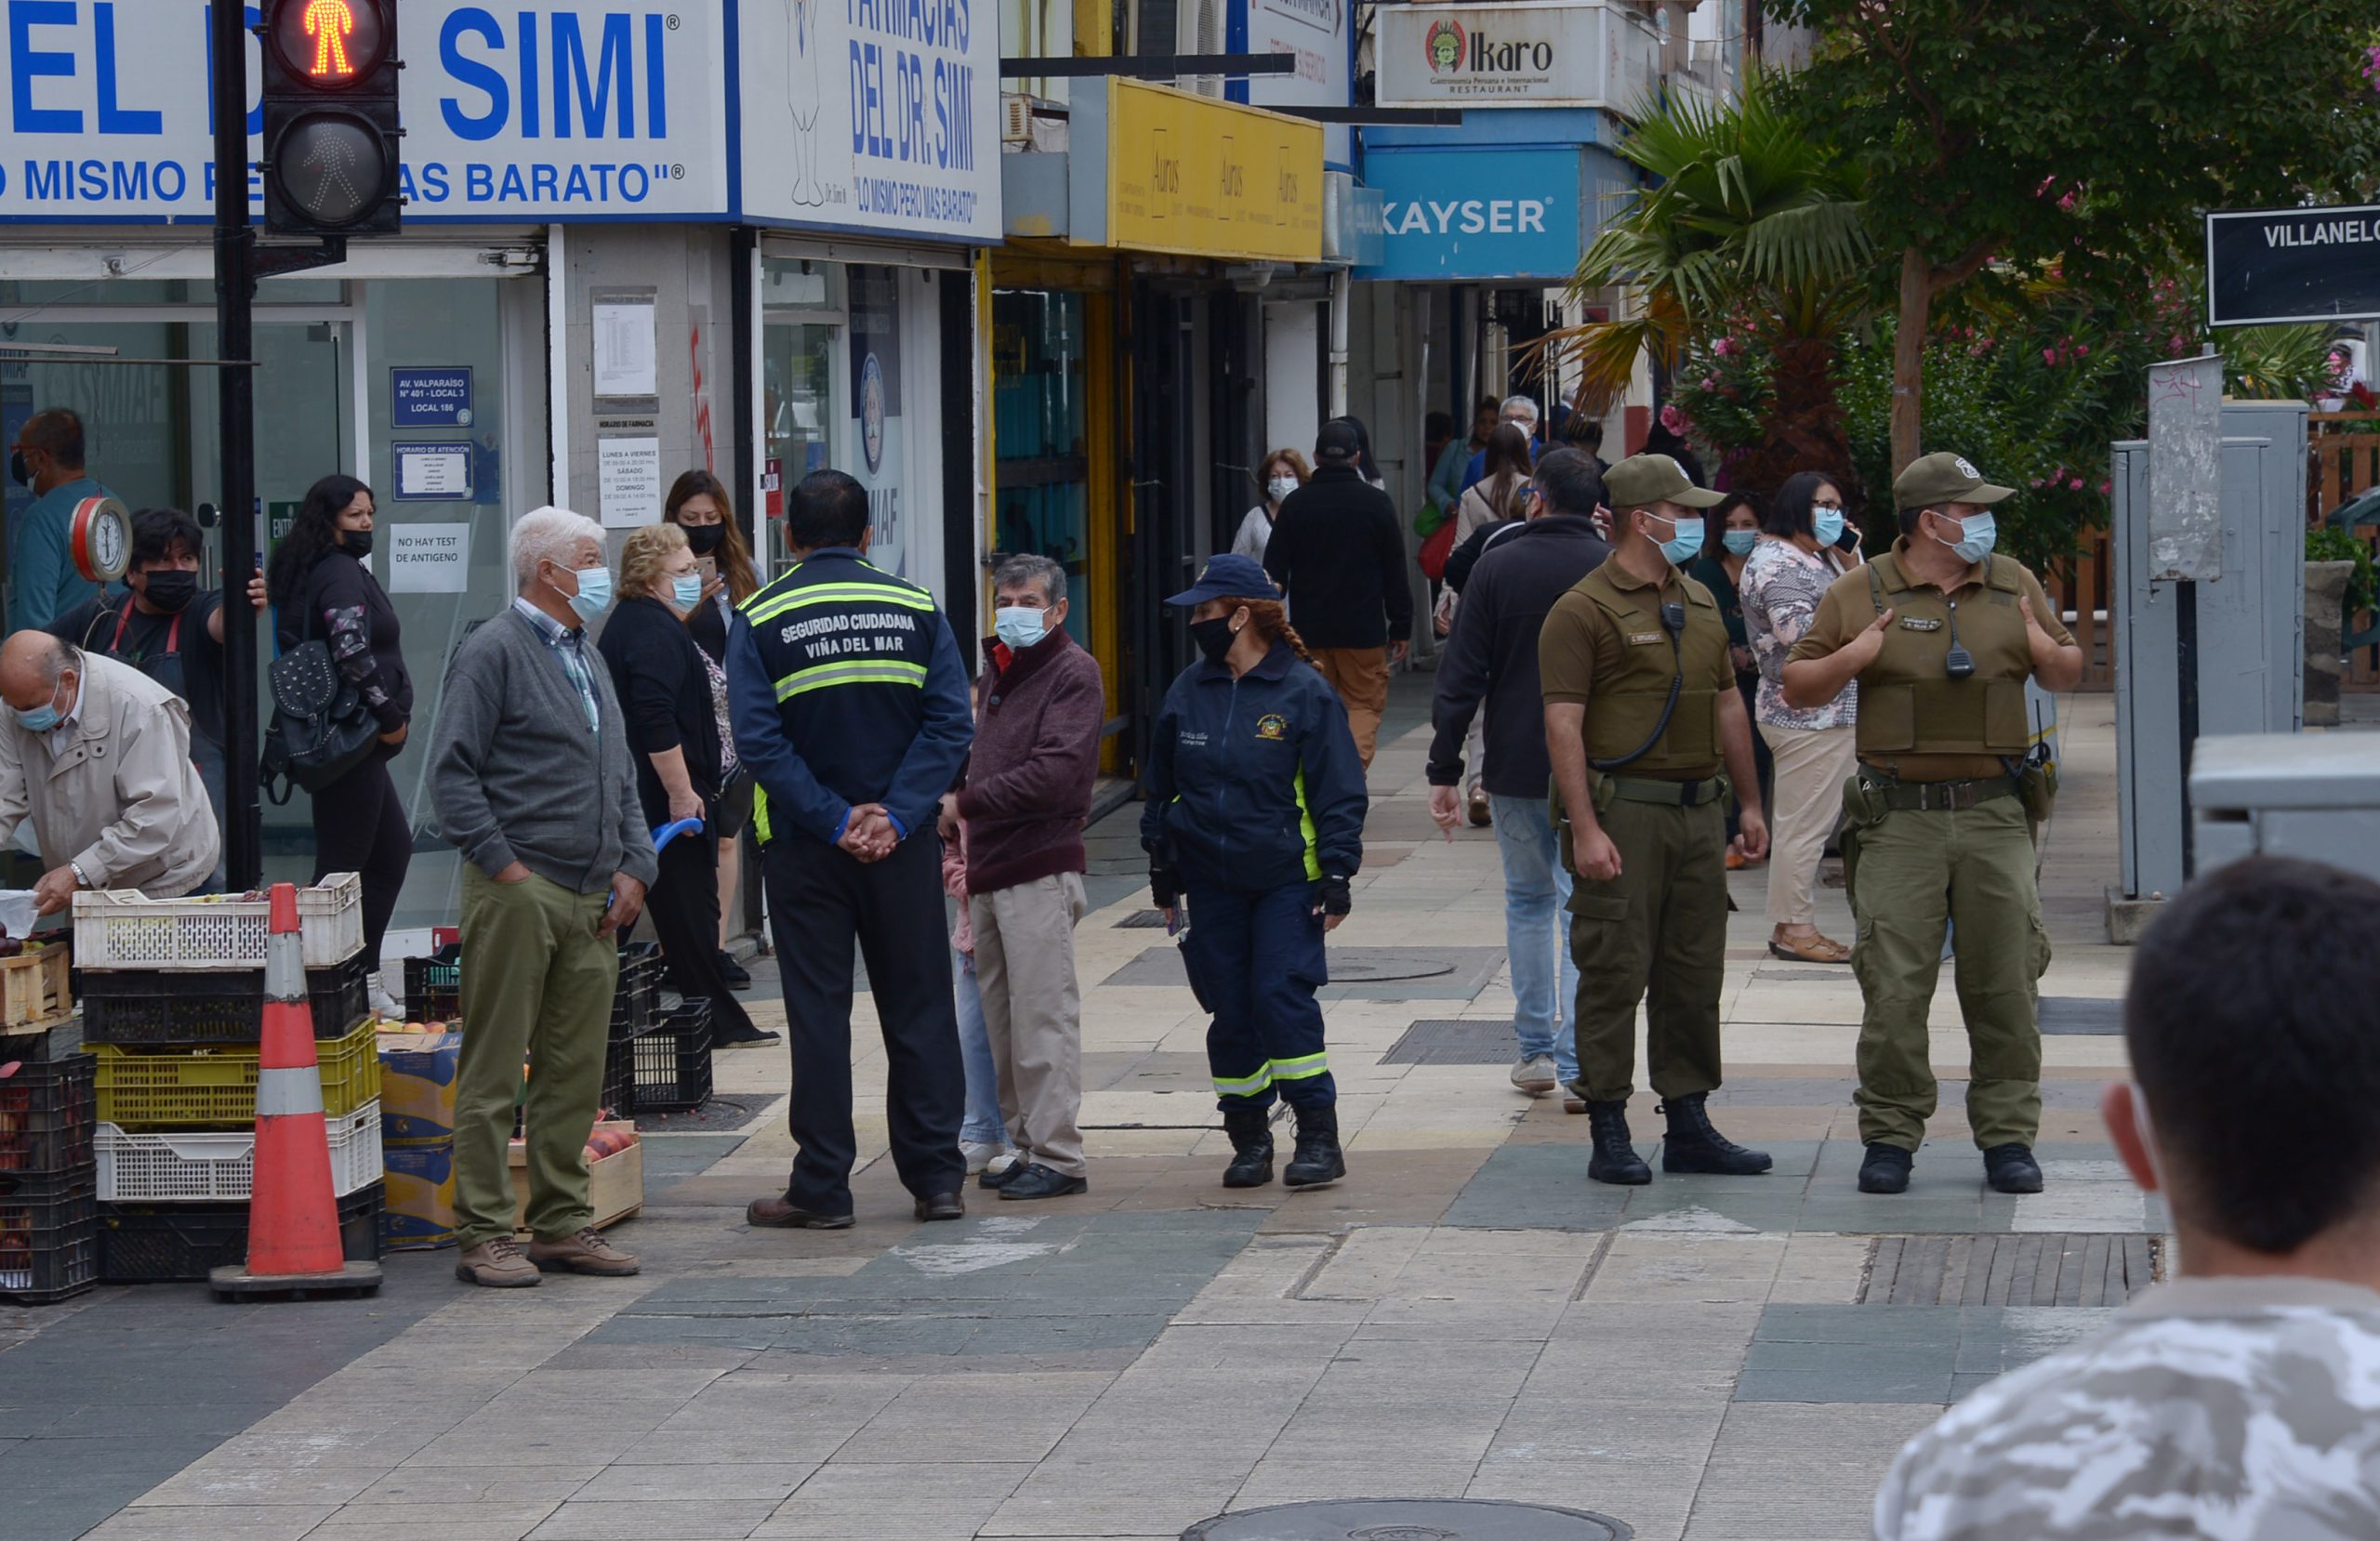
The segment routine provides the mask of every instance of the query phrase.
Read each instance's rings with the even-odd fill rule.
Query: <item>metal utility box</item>
[[[2198,744],[2188,784],[2195,826],[2195,876],[2249,855],[2287,855],[2322,862],[2367,876],[2380,876],[2380,732],[2241,734],[2203,738]]]
[[[2301,402],[2228,402],[2221,406],[2219,575],[2199,581],[2167,581],[2151,555],[2150,444],[2135,441],[2114,445],[2109,601],[2115,651],[2121,876],[2109,901],[2144,900],[2178,892],[2190,868],[2188,779],[2194,744],[2205,734],[2294,733],[2302,725],[2307,409]]]

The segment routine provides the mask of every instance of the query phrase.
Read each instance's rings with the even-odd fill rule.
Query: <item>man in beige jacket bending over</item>
[[[216,863],[219,836],[204,784],[191,756],[189,713],[182,700],[133,667],[81,651],[41,631],[18,631],[0,648],[0,844],[30,817],[46,873],[33,890],[44,915],[64,911],[77,889],[137,889],[152,898],[181,898],[206,884]]]

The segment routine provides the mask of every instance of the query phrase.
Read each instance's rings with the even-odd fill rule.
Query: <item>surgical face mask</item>
[[[1299,488],[1300,483],[1293,476],[1276,476],[1266,482],[1266,489],[1269,499],[1276,505]]]
[[[672,576],[672,597],[678,608],[682,611],[692,611],[700,603],[704,580],[699,573],[691,573]]]
[[[1236,638],[1228,616],[1220,616],[1203,621],[1193,621],[1188,628],[1194,641],[1206,658],[1219,665],[1229,652]]]
[[[995,633],[998,639],[1013,650],[1030,648],[1042,640],[1047,632],[1047,611],[1034,607],[1016,606],[997,608],[995,615]]]
[[[13,481],[22,486],[30,486],[33,478],[21,451],[11,451],[9,462],[9,473]]]
[[[1694,560],[1702,550],[1706,533],[1704,522],[1699,516],[1686,515],[1671,521],[1673,533],[1673,538],[1659,543],[1661,553],[1673,565],[1682,566]]]
[[[198,580],[196,573],[174,569],[151,572],[144,580],[143,597],[150,605],[168,613],[178,613],[196,598]]]
[[[340,532],[340,543],[343,549],[359,560],[368,558],[374,547],[374,532],[348,529]]]
[[[577,593],[564,596],[569,607],[583,623],[591,623],[605,612],[611,601],[613,591],[613,575],[607,567],[598,566],[576,571]]]
[[[1812,510],[1813,531],[1816,539],[1823,547],[1834,546],[1840,541],[1845,527],[1845,516],[1841,507],[1815,506]]]
[[[1753,550],[1759,537],[1757,531],[1727,530],[1722,535],[1723,545],[1728,552],[1739,556],[1747,556]]]
[[[1945,542],[1961,560],[1971,565],[1981,562],[1993,552],[1996,543],[1996,517],[1989,511],[1967,516],[1962,520],[1954,521],[1961,523],[1964,538],[1957,542]]]
[[[721,524],[681,525],[691,549],[697,557],[712,555],[723,543],[725,526]]]
[[[56,728],[61,719],[62,715],[57,705],[58,691],[62,685],[62,679],[58,687],[54,687],[52,696],[47,704],[31,710],[12,708],[20,726],[31,732],[46,732]]]

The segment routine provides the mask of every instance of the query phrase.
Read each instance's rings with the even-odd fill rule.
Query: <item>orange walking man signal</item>
[[[304,16],[304,32],[315,40],[315,56],[310,72],[316,76],[335,75],[342,76],[353,73],[344,39],[355,31],[356,24],[350,0],[311,0]]]

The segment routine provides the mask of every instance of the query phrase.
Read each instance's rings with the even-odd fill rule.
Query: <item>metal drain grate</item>
[[[1634,1533],[1629,1525],[1604,1515],[1567,1508],[1492,1499],[1408,1498],[1317,1500],[1248,1509],[1201,1521],[1183,1533],[1181,1541],[1629,1541]]]
[[[1442,1065],[1510,1064],[1520,1055],[1515,1025],[1510,1020],[1428,1020],[1414,1021],[1381,1059],[1383,1063]]]
[[[2122,1305],[2154,1284],[2162,1269],[2163,1239],[2138,1233],[1982,1233],[1878,1237],[1872,1242],[1858,1303],[1871,1305],[1959,1306],[2113,1307]]]

